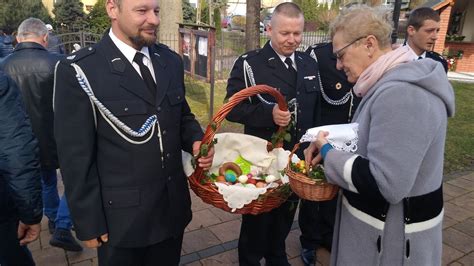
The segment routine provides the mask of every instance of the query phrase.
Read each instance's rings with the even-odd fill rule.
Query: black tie
[[[293,66],[293,62],[291,58],[289,57],[288,56],[285,60],[286,65],[287,64],[291,79],[291,83],[296,87],[297,72],[296,71]]]
[[[143,60],[144,55],[142,53],[138,52],[137,52],[133,60],[135,62],[139,65],[140,72],[143,79],[144,80],[147,87],[152,95],[154,100],[156,97],[156,85],[150,71],[148,67],[144,65]]]

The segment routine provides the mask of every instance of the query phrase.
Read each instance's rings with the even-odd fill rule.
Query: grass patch
[[[185,78],[186,94],[186,98],[190,106],[192,111],[203,128],[207,127],[210,121],[209,115],[210,105],[210,84],[202,81],[195,80],[187,76]],[[214,90],[214,103],[213,114],[217,113],[222,105],[226,94],[226,81],[219,81],[215,83]],[[219,132],[243,132],[243,126],[240,124],[230,122],[226,120],[222,124]]]
[[[474,84],[461,83],[453,82],[456,99],[456,110],[455,117],[448,119],[448,126],[445,155],[445,165],[444,172],[447,177],[454,176],[470,171],[474,170],[474,110],[473,106],[474,100]],[[202,126],[205,127],[209,124],[210,92],[210,84],[187,77],[185,78],[187,98],[193,112]],[[226,81],[221,81],[215,83],[214,108],[214,114],[219,110],[223,103],[226,92]],[[243,126],[239,124],[224,121],[219,132],[243,132]]]
[[[474,110],[473,106],[474,100],[474,84],[453,82],[452,84],[454,88],[456,100],[456,106],[455,117],[448,119],[448,126],[445,155],[445,175],[455,175],[466,171],[470,171],[474,169]]]

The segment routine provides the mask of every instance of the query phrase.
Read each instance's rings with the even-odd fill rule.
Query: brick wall
[[[457,60],[456,72],[474,72],[474,42],[446,42],[445,44],[447,49],[448,47],[451,54],[455,54],[460,50],[464,51],[462,59]]]
[[[438,34],[438,38],[436,42],[433,50],[438,53],[442,53],[445,46],[445,39],[447,34],[451,13],[452,8],[450,4],[440,9],[440,19],[441,17],[440,24],[440,30]]]

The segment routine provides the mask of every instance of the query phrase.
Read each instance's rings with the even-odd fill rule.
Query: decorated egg
[[[266,185],[266,183],[264,182],[257,182],[256,185],[257,188],[264,188]]]
[[[258,182],[256,180],[252,178],[248,178],[247,183],[248,184],[252,184],[254,185]]]
[[[236,182],[236,178],[237,179],[235,174],[231,173],[226,173],[225,175],[225,179],[227,182],[231,182],[232,183]]]
[[[238,181],[241,183],[245,184],[248,180],[249,179],[247,175],[242,175],[238,177]]]
[[[216,182],[225,183],[226,181],[226,180],[225,176],[217,176],[216,178]]]
[[[269,175],[265,177],[265,182],[268,183],[274,182],[276,179],[277,178],[273,175]]]

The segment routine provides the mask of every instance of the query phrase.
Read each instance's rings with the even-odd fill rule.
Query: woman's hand
[[[328,142],[326,138],[329,134],[329,132],[325,131],[319,131],[317,137],[317,139],[308,146],[309,147],[304,150],[305,161],[306,165],[315,165],[319,163],[322,159],[320,152],[319,152],[322,146]],[[315,153],[317,155],[314,157]]]

